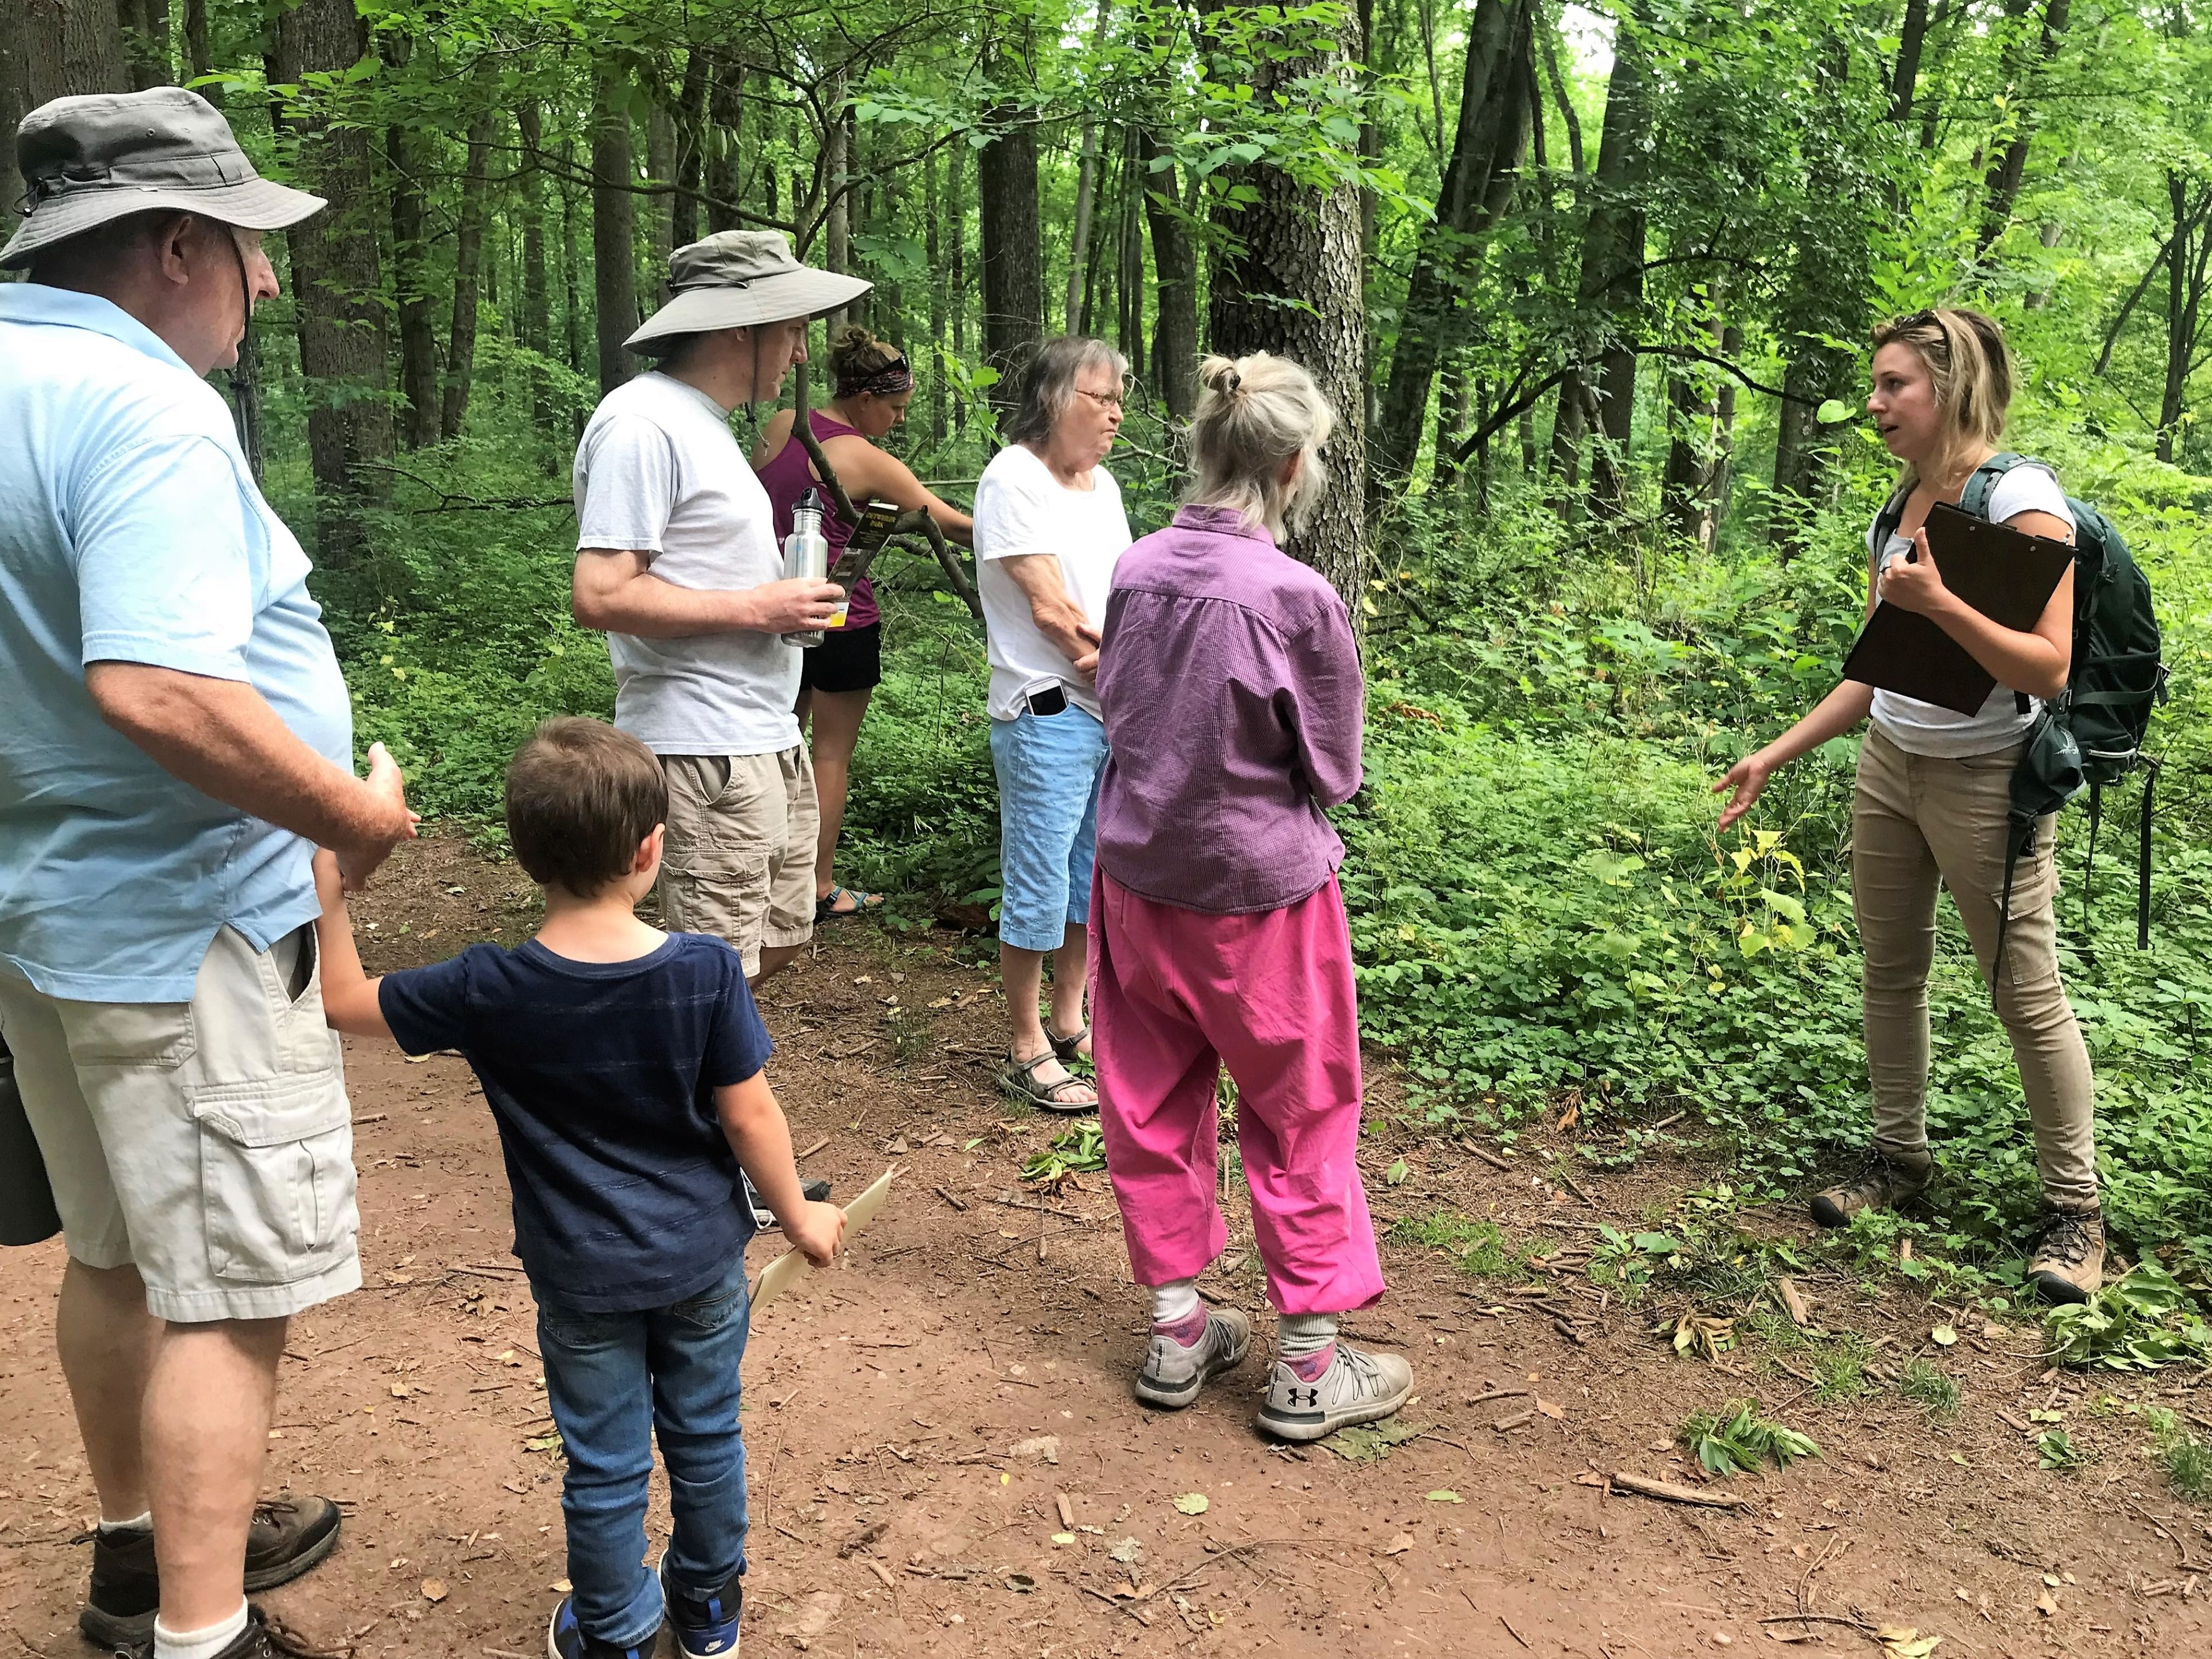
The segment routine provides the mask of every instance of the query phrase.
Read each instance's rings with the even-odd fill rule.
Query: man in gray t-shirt
[[[794,714],[801,655],[779,635],[824,626],[841,591],[827,581],[784,579],[768,499],[728,427],[736,405],[775,399],[790,365],[805,361],[807,322],[866,293],[868,282],[799,265],[781,233],[727,231],[678,250],[670,260],[673,298],[624,343],[657,366],[603,398],[579,445],[573,478],[580,526],[573,611],[581,624],[607,631],[617,683],[617,723],[659,755],[671,788],[666,848],[659,890],[667,927],[726,938],[753,981],[789,962],[812,935],[817,809],[811,767]]]

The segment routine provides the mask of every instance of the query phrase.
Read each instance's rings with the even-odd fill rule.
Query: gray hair
[[[1189,430],[1194,477],[1188,502],[1231,508],[1268,528],[1279,539],[1308,518],[1327,485],[1321,453],[1335,424],[1334,410],[1305,369],[1289,359],[1260,351],[1236,360],[1210,356],[1199,367],[1202,393]],[[1300,467],[1286,486],[1281,474],[1292,456],[1302,457]]]
[[[1039,348],[1022,370],[1018,403],[1001,431],[1006,443],[1041,444],[1046,441],[1075,396],[1076,380],[1088,369],[1097,367],[1109,368],[1118,381],[1127,373],[1127,357],[1101,338],[1068,334],[1047,342]]]

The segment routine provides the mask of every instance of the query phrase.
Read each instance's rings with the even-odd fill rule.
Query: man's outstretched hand
[[[375,743],[368,749],[369,772],[363,786],[367,796],[361,818],[361,832],[346,844],[333,848],[346,891],[360,892],[399,842],[414,837],[419,817],[407,807],[402,771],[381,743]]]

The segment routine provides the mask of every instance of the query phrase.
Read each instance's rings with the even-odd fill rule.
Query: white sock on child
[[[1194,1277],[1151,1287],[1152,1322],[1156,1325],[1180,1325],[1199,1309],[1199,1298]]]
[[[1285,1363],[1292,1363],[1323,1352],[1335,1341],[1339,1329],[1339,1316],[1328,1313],[1281,1316],[1279,1322],[1278,1354]]]
[[[197,1631],[179,1633],[170,1631],[157,1618],[154,1627],[154,1659],[212,1659],[245,1632],[248,1620],[247,1605],[242,1598],[236,1612],[226,1621]]]

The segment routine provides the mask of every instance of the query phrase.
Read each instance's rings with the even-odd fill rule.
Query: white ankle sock
[[[1185,1279],[1151,1287],[1152,1316],[1154,1325],[1176,1324],[1188,1318],[1198,1308],[1199,1301],[1194,1279]]]
[[[1281,1359],[1293,1361],[1320,1352],[1335,1340],[1339,1331],[1339,1317],[1329,1313],[1281,1316],[1279,1321],[1278,1348]]]
[[[154,1659],[212,1659],[246,1630],[249,1615],[246,1604],[242,1597],[239,1607],[228,1620],[201,1630],[182,1633],[172,1632],[157,1619],[154,1629]]]
[[[110,1537],[126,1531],[150,1530],[153,1522],[149,1509],[136,1516],[119,1520],[110,1520],[103,1516],[98,1524],[100,1534]]]

